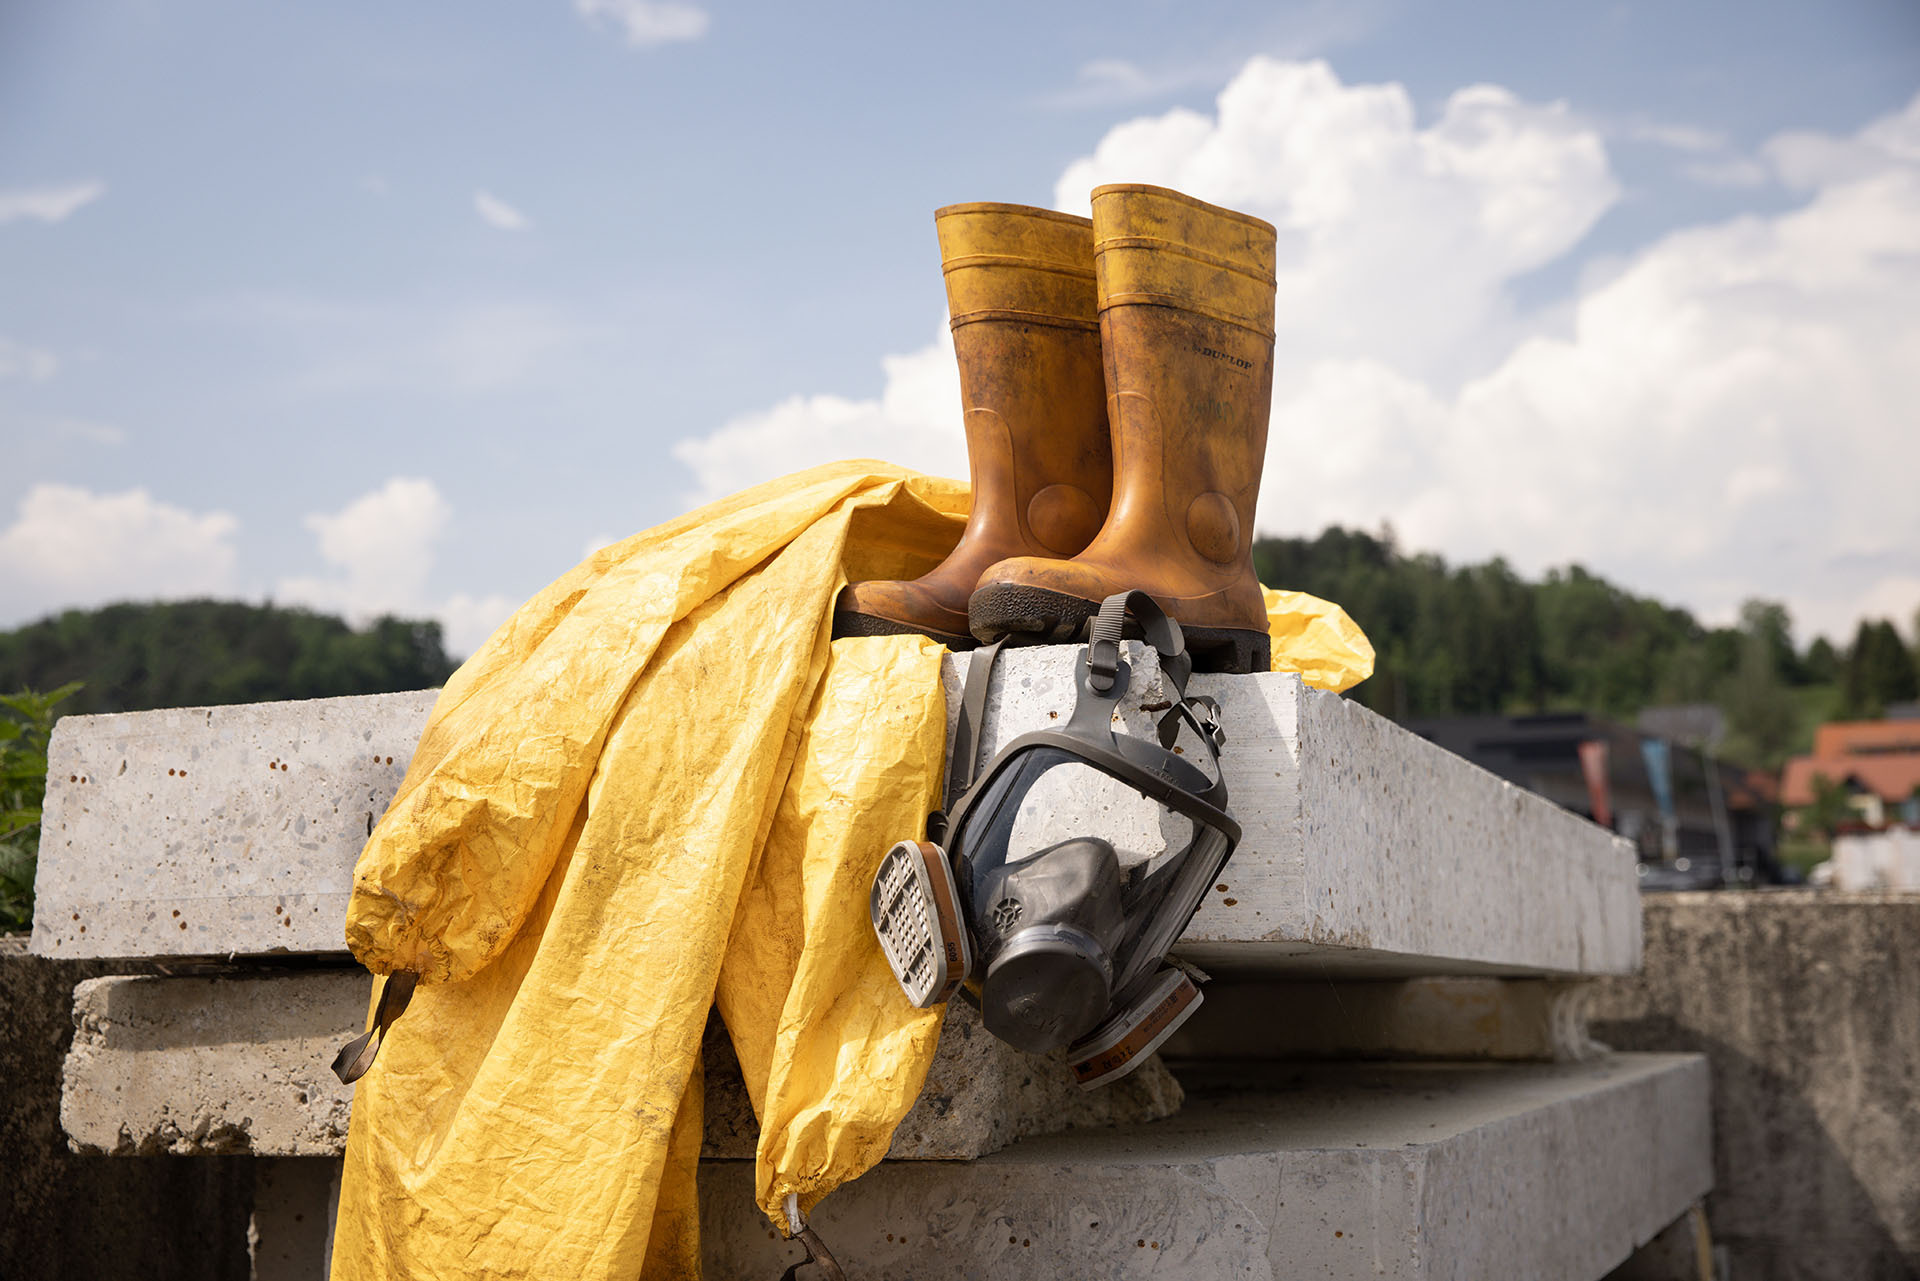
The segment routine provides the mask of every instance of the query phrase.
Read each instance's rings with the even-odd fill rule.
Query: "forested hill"
[[[59,707],[62,713],[123,711],[388,692],[442,685],[456,665],[445,651],[439,623],[384,617],[359,630],[338,618],[297,609],[223,601],[192,601],[114,605],[93,611],[68,611],[0,635],[0,693],[26,689],[47,691],[74,680],[85,686]]]
[[[1627,592],[1576,567],[1551,571],[1538,583],[1521,579],[1502,560],[1455,568],[1432,554],[1404,555],[1388,536],[1335,528],[1313,538],[1268,538],[1255,543],[1256,568],[1266,584],[1306,591],[1341,604],[1369,635],[1379,653],[1377,673],[1350,696],[1393,718],[1576,709],[1626,720],[1648,705],[1712,701],[1726,713],[1730,733],[1722,749],[1731,758],[1772,765],[1808,741],[1813,724],[1834,715],[1874,716],[1889,702],[1915,698],[1920,662],[1889,621],[1864,623],[1845,652],[1820,639],[1796,651],[1785,607],[1761,600],[1745,604],[1739,628],[1705,628],[1689,612]]]
[[[1920,665],[1891,622],[1865,623],[1841,652],[1821,639],[1797,651],[1785,608],[1766,601],[1747,602],[1738,628],[1705,628],[1689,612],[1629,593],[1576,567],[1526,581],[1501,561],[1456,567],[1431,554],[1402,554],[1390,537],[1335,528],[1312,538],[1262,538],[1253,549],[1260,577],[1270,585],[1301,589],[1344,605],[1377,646],[1379,670],[1350,696],[1393,718],[1576,709],[1628,721],[1648,705],[1713,701],[1726,712],[1730,733],[1721,750],[1732,759],[1771,765],[1808,744],[1813,726],[1829,716],[1876,716],[1887,703],[1916,698]],[[384,618],[363,629],[305,610],[202,600],[68,612],[0,635],[0,693],[85,682],[62,712],[134,710],[419,689],[443,684],[454,668],[437,623]]]

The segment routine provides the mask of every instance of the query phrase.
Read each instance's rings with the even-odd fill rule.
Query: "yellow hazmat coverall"
[[[925,1081],[941,1016],[906,1003],[871,936],[866,903],[873,868],[894,841],[920,835],[941,783],[945,727],[940,645],[914,636],[829,640],[833,597],[848,578],[913,578],[938,563],[959,537],[969,501],[965,485],[863,460],[827,465],[754,488],[599,551],[522,607],[447,683],[396,798],[360,857],[345,930],[350,949],[374,973],[415,969],[422,982],[355,1094],[333,1254],[334,1281],[442,1277],[680,1278],[700,1274],[695,1172],[702,1131],[701,1036],[710,1005],[724,1016],[760,1126],[755,1195],[775,1225],[789,1192],[805,1207],[878,1162]],[[1332,689],[1348,687],[1371,671],[1372,649],[1337,607],[1297,594],[1276,595],[1276,667]]]

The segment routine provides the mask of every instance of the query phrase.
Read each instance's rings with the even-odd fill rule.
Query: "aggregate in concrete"
[[[1182,941],[1182,953],[1211,970],[1391,978],[1428,974],[1576,975],[1630,973],[1640,953],[1639,908],[1631,849],[1602,830],[1333,695],[1307,689],[1292,675],[1196,676],[1191,690],[1220,700],[1228,739],[1222,763],[1244,839]],[[33,945],[36,954],[65,957],[192,957],[343,952],[343,924],[353,865],[366,836],[395,791],[434,697],[430,692],[62,719],[53,738]],[[1077,646],[1044,646],[1005,654],[988,705],[984,741],[988,753],[1025,730],[1060,724],[1072,708]],[[1153,654],[1129,643],[1135,683],[1123,719],[1133,733],[1149,730],[1148,706],[1167,697]],[[1090,799],[1084,813],[1052,815],[1054,825],[1122,822],[1127,814],[1098,816]],[[949,706],[956,706],[963,657],[947,664]]]
[[[105,977],[82,982],[74,992],[75,1038],[66,1063],[61,1115],[70,1143],[79,1151],[126,1155],[246,1153],[278,1157],[334,1156],[344,1150],[352,1093],[328,1068],[337,1049],[362,1030],[372,981],[358,970],[310,970],[265,977]],[[970,1006],[953,1005],[923,1092],[896,1132],[888,1155],[896,1159],[960,1160],[991,1152],[1018,1138],[1076,1127],[1156,1120],[1180,1108],[1181,1089],[1157,1057],[1111,1088],[1082,1092],[1061,1056],[1030,1057],[987,1034]],[[707,1066],[706,1155],[752,1158],[758,1127],[725,1034],[716,1021],[703,1048]]]
[[[1505,1066],[1321,1065],[1212,1077],[1185,1073],[1190,1102],[1178,1116],[1155,1124],[1031,1139],[964,1167],[886,1163],[823,1201],[812,1223],[850,1274],[866,1279],[1021,1278],[1439,1278],[1532,1277],[1595,1281],[1681,1215],[1712,1186],[1706,1066],[1697,1055],[1632,1055],[1573,1065]],[[709,1276],[771,1276],[798,1257],[798,1250],[777,1238],[752,1205],[750,1165],[709,1162],[701,1171],[703,1245]]]

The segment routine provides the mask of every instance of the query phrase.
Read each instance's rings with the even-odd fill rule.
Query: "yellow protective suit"
[[[870,935],[866,893],[876,862],[895,840],[918,834],[938,798],[946,727],[938,645],[913,636],[829,640],[832,599],[847,577],[916,577],[944,557],[965,523],[966,487],[879,463],[828,465],[752,489],[600,551],[522,607],[447,683],[396,798],[360,857],[345,932],[354,955],[375,973],[415,969],[422,983],[355,1093],[333,1257],[335,1281],[438,1277],[693,1278],[700,1270],[694,1175],[703,1127],[699,1045],[708,1008],[720,1006],[760,1122],[755,1195],[773,1223],[788,1192],[804,1207],[877,1163],[920,1090],[937,1041],[940,1014],[907,1004]],[[1282,621],[1320,649],[1274,665],[1344,688],[1371,670],[1372,650],[1336,609],[1309,598],[1288,600]]]

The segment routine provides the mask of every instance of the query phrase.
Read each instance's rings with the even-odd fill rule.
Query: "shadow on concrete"
[[[1711,1067],[1715,1186],[1706,1203],[1714,1244],[1728,1256],[1728,1276],[1739,1281],[1901,1281],[1920,1277],[1920,1259],[1902,1251],[1884,1212],[1856,1172],[1854,1165],[1797,1083],[1727,1044],[1665,1016],[1594,1023],[1595,1037],[1615,1050],[1696,1052],[1707,1055]]]
[[[245,1157],[115,1158],[70,1153],[59,1120],[62,1065],[73,1036],[71,990],[81,980],[131,968],[96,962],[49,961],[24,954],[24,938],[0,938],[0,1156],[9,1166],[0,1186],[0,1273],[17,1278],[56,1278],[67,1281],[247,1281],[251,1270],[247,1245],[253,1183],[252,1163]]]

